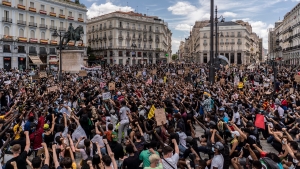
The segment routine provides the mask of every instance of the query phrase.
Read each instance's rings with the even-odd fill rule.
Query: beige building
[[[86,6],[69,1],[53,0],[0,0],[0,18],[3,20],[0,23],[0,46],[0,68],[4,68],[7,70],[14,68],[23,69],[37,66],[41,69],[45,69],[47,67],[57,67],[58,60],[56,47],[58,46],[59,38],[55,39],[51,36],[55,29],[64,33],[71,22],[75,28],[80,25],[84,27],[84,34],[86,27],[86,13],[87,11]],[[85,44],[85,34],[82,38]],[[33,61],[29,58],[34,58]]]
[[[168,27],[168,24],[161,19],[155,16],[148,16],[130,11],[131,12],[126,12],[118,11],[93,18],[87,22],[88,32],[88,43],[91,48],[93,53],[96,57],[109,64],[127,64],[150,63],[167,62],[171,61],[171,38],[172,34]]]
[[[292,10],[285,15],[283,20],[275,22],[275,28],[269,30],[269,55],[268,59],[270,59],[274,58],[277,60],[281,60],[282,63],[291,64],[299,64],[300,62],[300,16],[299,18],[300,12],[300,3],[298,3]]]

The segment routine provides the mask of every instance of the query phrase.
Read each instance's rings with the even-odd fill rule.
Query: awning
[[[58,64],[58,59],[50,59],[49,62],[49,64]]]
[[[34,64],[38,65],[43,64],[43,63],[39,57],[37,56],[29,56],[30,59],[33,63]]]

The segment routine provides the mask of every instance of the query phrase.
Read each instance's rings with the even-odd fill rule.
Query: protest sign
[[[178,70],[178,74],[181,75],[183,74],[183,71],[182,70]]]
[[[104,82],[100,82],[100,88],[104,88],[106,85],[106,83]]]
[[[57,86],[50,86],[52,87],[48,87],[47,91],[48,89],[48,92],[54,92],[59,89],[58,88]]]
[[[109,90],[112,91],[110,90],[115,90],[115,84],[116,83],[113,82],[109,83]]]
[[[83,128],[79,125],[74,131],[72,134],[72,140],[79,140],[79,138],[83,137],[87,138],[86,134]]]
[[[157,74],[157,70],[155,68],[153,71],[152,69],[152,74],[155,75]]]
[[[256,86],[259,86],[259,83],[258,82],[254,82],[255,87]]]
[[[80,70],[79,72],[79,76],[83,77],[87,76],[87,71],[85,70]]]
[[[109,92],[105,92],[107,93],[103,93],[102,96],[103,100],[106,100],[111,99],[111,93]]]
[[[257,114],[256,115],[255,122],[255,126],[258,128],[265,129],[264,116],[265,115]]]
[[[45,72],[40,72],[39,74],[39,78],[47,78],[47,73]]]
[[[165,109],[155,109],[154,113],[155,111],[155,119],[157,123],[157,124],[159,127],[162,123],[163,121],[163,124],[166,124],[167,120],[166,118]]]
[[[138,71],[137,76],[137,77],[142,76],[142,72],[140,71]]]
[[[290,94],[293,94],[294,92],[294,88],[290,88],[289,91]]]
[[[294,77],[296,82],[299,83],[300,83],[300,75],[295,75]]]

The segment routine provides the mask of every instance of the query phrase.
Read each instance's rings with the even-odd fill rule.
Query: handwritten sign
[[[300,75],[295,75],[294,77],[296,82],[299,83],[300,83]]]
[[[109,83],[109,90],[115,90],[115,84],[116,83],[113,82]]]
[[[79,76],[83,77],[87,76],[87,71],[85,70],[80,70],[79,72]]]
[[[57,86],[51,86],[53,87],[48,87],[47,91],[48,89],[48,92],[54,92],[59,89],[58,88]]]
[[[162,124],[163,121],[163,124],[166,124],[167,120],[166,118],[165,109],[155,109],[154,113],[155,111],[155,119],[157,123],[158,126]]]
[[[74,131],[72,134],[72,140],[79,140],[80,137],[83,137],[87,138],[86,134],[83,128],[79,125]]]
[[[103,93],[102,96],[103,100],[106,100],[111,99],[111,93],[109,92],[105,92],[107,93]]]
[[[39,74],[39,78],[47,78],[47,73],[45,72],[40,72]]]
[[[138,71],[137,76],[137,77],[142,76],[142,72],[140,71]]]
[[[152,74],[155,75],[157,74],[157,70],[155,68],[153,71],[152,69]]]

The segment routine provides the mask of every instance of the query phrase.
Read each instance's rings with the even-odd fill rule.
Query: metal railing
[[[31,22],[29,22],[29,26],[33,27],[37,27],[37,23]]]
[[[12,23],[12,18],[4,17],[2,17],[2,22]]]
[[[20,20],[19,21],[18,19],[17,24],[22,25],[26,25],[26,21]]]
[[[48,27],[48,26],[44,24],[40,24],[39,26],[40,28],[44,28],[47,29]]]

